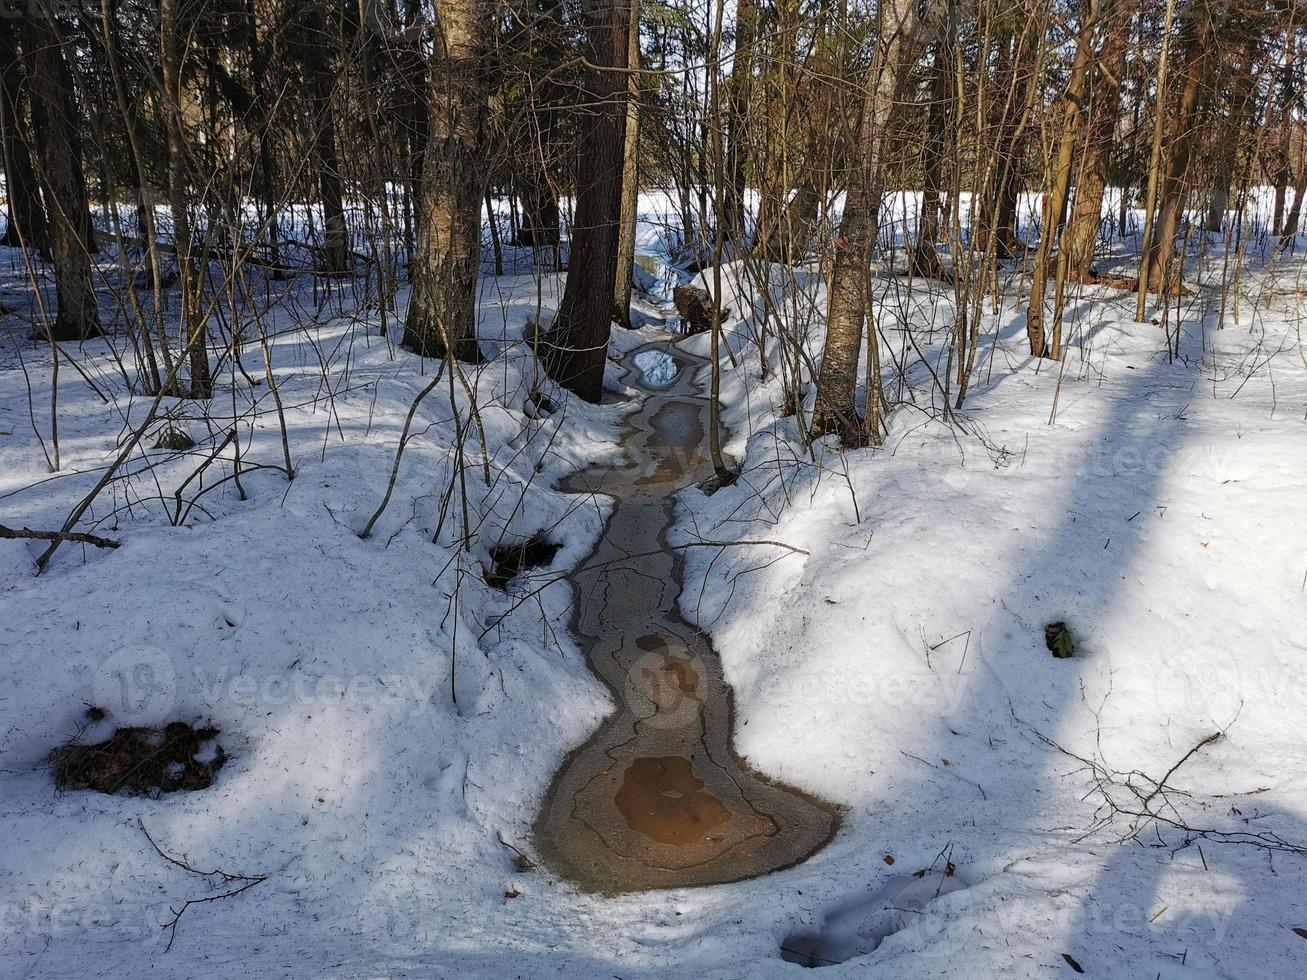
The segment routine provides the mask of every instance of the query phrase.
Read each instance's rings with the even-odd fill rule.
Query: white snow
[[[417,410],[391,503],[367,540],[357,536],[382,499],[407,411],[435,369],[378,335],[376,315],[283,302],[267,315],[297,477],[262,468],[233,483],[230,446],[204,477],[207,491],[174,527],[177,489],[236,423],[245,463],[280,464],[280,428],[270,397],[226,362],[208,422],[194,402],[170,402],[171,420],[199,443],[192,454],[143,449],[80,527],[124,542],[115,552],[66,543],[44,574],[34,575],[35,542],[0,541],[0,975],[653,976],[799,976],[780,956],[781,941],[948,854],[965,881],[830,976],[1071,976],[1067,953],[1091,976],[1298,976],[1307,947],[1303,857],[1249,845],[1255,833],[1307,844],[1301,745],[1307,721],[1307,384],[1295,259],[1246,275],[1241,313],[1217,329],[1220,251],[1213,246],[1181,311],[1180,361],[1168,361],[1166,332],[1133,322],[1133,296],[1098,287],[1076,295],[1071,347],[1062,365],[1028,359],[1015,278],[996,317],[988,302],[972,392],[952,425],[931,385],[952,319],[951,293],[933,285],[877,278],[883,358],[913,365],[883,448],[839,452],[829,439],[807,448],[748,344],[754,293],[738,262],[724,269],[733,363],[722,352],[727,451],[745,466],[741,482],[712,496],[683,492],[678,540],[779,540],[808,555],[758,545],[689,549],[683,613],[710,631],[736,695],[738,750],[757,768],[847,808],[838,838],[800,867],[739,884],[611,898],[581,893],[544,869],[518,870],[507,842],[533,857],[529,828],[556,765],[610,707],[567,633],[570,593],[562,572],[588,555],[608,504],[550,489],[566,473],[612,460],[625,405],[585,406],[539,380],[523,327],[539,311],[547,323],[561,285],[518,273],[483,280],[479,325],[488,359],[471,377],[486,438],[465,431],[467,518],[460,488],[446,501],[470,399],[445,379]],[[50,451],[50,348],[25,339],[23,314],[0,320],[0,524],[56,528],[98,478],[149,401],[127,390],[107,340],[67,348],[108,401],[63,362],[57,391],[61,472],[51,475],[32,421]],[[210,790],[151,799],[55,791],[43,757],[83,727],[88,703],[113,712],[81,735],[102,739],[115,725],[212,720],[231,758]],[[490,547],[542,531],[564,545],[549,569],[505,595],[481,581]],[[1219,731],[1168,780],[1166,819],[1242,837],[1226,843],[1155,823],[1128,844],[1129,819],[1103,809],[1104,794],[1129,807],[1189,751]],[[198,869],[268,877],[238,896],[187,908],[168,952],[170,908],[233,888],[170,864],[151,847],[141,824],[164,851]],[[774,289],[820,350],[821,281],[802,275]],[[667,198],[647,199],[641,248],[666,250]],[[1055,661],[1044,647],[1043,625],[1057,619],[1073,629],[1078,656]],[[533,421],[525,401],[537,382],[561,410]],[[241,356],[250,378],[264,376],[255,342]],[[648,333],[616,331],[615,348],[629,351]]]

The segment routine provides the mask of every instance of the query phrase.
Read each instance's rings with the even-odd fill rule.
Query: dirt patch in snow
[[[490,553],[491,567],[486,572],[484,578],[488,585],[500,590],[506,590],[509,583],[524,570],[548,566],[553,560],[561,545],[546,538],[542,535],[536,535],[524,541],[492,548]]]
[[[141,727],[120,727],[106,740],[91,745],[73,741],[54,750],[48,760],[59,790],[90,789],[110,794],[125,790],[130,794],[141,795],[200,790],[210,786],[227,759],[224,750],[213,741],[220,732],[214,727],[195,728],[185,722],[173,722],[161,728]]]

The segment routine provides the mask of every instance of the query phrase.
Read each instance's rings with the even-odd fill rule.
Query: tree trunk
[[[41,5],[28,20],[24,54],[30,84],[34,134],[36,138],[41,182],[47,204],[48,233],[54,256],[58,309],[51,333],[53,340],[81,340],[100,335],[100,326],[85,227],[89,212],[84,178],[77,155],[79,120],[75,108],[71,73],[64,59],[62,39],[50,8]]]
[[[0,38],[0,162],[4,168],[6,183],[6,231],[0,243],[12,247],[24,246],[44,251],[48,248],[47,225],[29,149],[29,139],[23,116],[22,74],[17,47],[18,39],[14,31],[3,31]]]
[[[1102,222],[1102,210],[1120,108],[1120,96],[1133,3],[1128,0],[1115,0],[1102,47],[1097,57],[1089,95],[1087,132],[1068,224],[1059,241],[1059,261],[1064,264],[1067,275],[1082,280],[1089,278]]]
[[[750,105],[753,87],[752,78],[755,55],[753,49],[757,39],[758,15],[757,0],[737,0],[734,48],[729,83],[727,134],[726,178],[721,218],[727,239],[742,241],[746,239],[745,203],[746,187],[746,163],[748,154]]]
[[[952,112],[952,93],[953,75],[952,54],[953,34],[946,31],[934,44],[934,55],[929,74],[928,103],[925,110],[925,132],[921,150],[922,197],[911,261],[914,274],[941,279],[943,272],[936,245],[940,235],[944,161]]]
[[[830,432],[838,432],[846,443],[858,442],[864,434],[856,409],[856,392],[864,323],[868,310],[867,288],[871,255],[877,228],[877,216],[884,179],[883,160],[889,120],[912,63],[908,54],[916,31],[916,0],[884,0],[879,15],[879,50],[863,84],[865,93],[854,156],[856,163],[850,175],[829,288],[826,343],[817,380],[816,400],[810,432],[815,436]]]
[[[332,98],[333,81],[327,20],[322,10],[312,4],[305,4],[299,24],[301,60],[305,70],[314,109],[313,141],[319,197],[323,215],[324,230],[323,271],[332,275],[344,274],[350,268],[347,227],[345,220]]]
[[[1090,0],[1085,5],[1076,39],[1076,50],[1062,99],[1061,111],[1056,121],[1056,152],[1046,160],[1041,233],[1034,260],[1027,318],[1027,331],[1030,355],[1040,357],[1060,357],[1056,342],[1051,348],[1046,344],[1044,324],[1044,300],[1054,245],[1060,231],[1060,222],[1070,195],[1074,157],[1081,150],[1087,78],[1093,56],[1093,38],[1105,5],[1110,5],[1111,0]]]
[[[1016,235],[1016,208],[1021,179],[1027,116],[1033,78],[1032,66],[1037,55],[1036,42],[1040,35],[1025,25],[1015,28],[1011,36],[1000,39],[994,88],[995,94],[990,113],[994,135],[991,161],[988,165],[987,182],[980,211],[978,240],[982,254],[990,254],[991,248],[996,259],[1012,258],[1022,247]]]
[[[796,89],[797,38],[800,15],[797,0],[776,0],[768,63],[761,80],[765,110],[765,128],[759,138],[764,156],[761,165],[758,214],[755,239],[767,261],[787,262],[792,250],[786,230],[790,186],[793,176],[788,167],[790,154],[789,139]]]
[[[451,353],[462,361],[480,360],[476,337],[475,310],[480,254],[480,213],[488,178],[484,165],[487,102],[484,60],[488,51],[493,22],[491,0],[437,0],[436,9],[437,30],[428,71],[428,108],[429,130],[419,195],[417,245],[412,268],[413,287],[405,324],[402,346],[423,356],[444,357]]]
[[[589,107],[581,122],[580,160],[585,161],[577,176],[577,207],[572,229],[568,275],[558,314],[545,342],[545,367],[552,378],[582,398],[595,403],[601,399],[610,332],[622,190],[623,142],[628,84],[624,71],[628,66],[630,0],[582,0],[588,60],[597,68],[587,71],[585,101]]]
[[[558,153],[556,133],[556,122],[564,97],[564,87],[556,77],[557,68],[567,57],[558,40],[563,30],[561,0],[535,0],[529,8],[536,20],[529,55],[531,59],[531,79],[528,97],[529,117],[534,128],[528,153],[515,168],[514,183],[522,203],[522,223],[514,238],[514,244],[535,249],[551,249],[556,268],[561,240],[561,216],[557,190],[550,174]]]
[[[636,228],[638,213],[639,177],[640,83],[638,74],[633,70],[628,77],[628,84],[623,153],[622,198],[615,276],[613,319],[626,328],[631,328],[630,307],[632,294]],[[638,69],[640,64],[638,0],[631,0],[631,8],[628,53],[628,65],[633,69]]]
[[[1185,197],[1190,186],[1187,175],[1200,113],[1200,100],[1212,66],[1215,35],[1211,12],[1203,2],[1190,9],[1181,28],[1179,63],[1177,69],[1181,84],[1180,94],[1171,118],[1170,136],[1165,147],[1159,206],[1150,241],[1150,255],[1146,273],[1149,291],[1166,292],[1179,280],[1178,270],[1172,268]]]

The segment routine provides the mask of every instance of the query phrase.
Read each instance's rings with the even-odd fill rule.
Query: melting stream
[[[649,392],[623,438],[629,461],[622,468],[592,468],[570,479],[563,488],[576,493],[600,492],[616,499],[615,510],[598,547],[573,580],[577,596],[574,626],[592,669],[614,693],[617,708],[590,740],[573,752],[556,775],[535,825],[536,844],[554,869],[592,891],[620,892],[733,881],[777,870],[804,860],[830,839],[839,823],[833,808],[749,770],[731,751],[732,700],[709,640],[684,621],[675,610],[681,583],[679,559],[664,537],[673,519],[675,490],[713,474],[703,450],[706,408],[688,375],[702,361],[669,344],[642,348],[626,358],[629,380]]]

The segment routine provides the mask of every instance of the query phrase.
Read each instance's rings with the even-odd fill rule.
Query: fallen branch
[[[164,951],[166,954],[170,950],[175,940],[177,926],[183,914],[193,905],[198,905],[234,897],[268,879],[266,875],[240,875],[217,870],[207,872],[196,869],[185,862],[164,852],[148,832],[142,820],[138,817],[138,825],[153,848],[160,856],[173,865],[191,874],[205,878],[217,878],[219,884],[226,885],[230,884],[239,886],[222,893],[199,898],[186,900],[179,910],[169,906],[169,910],[174,918],[160,927],[169,931],[169,939]]]
[[[0,523],[0,539],[24,539],[59,542],[70,541],[90,544],[99,548],[115,549],[120,547],[121,542],[93,534],[69,531],[35,530],[27,528],[12,528]]]

